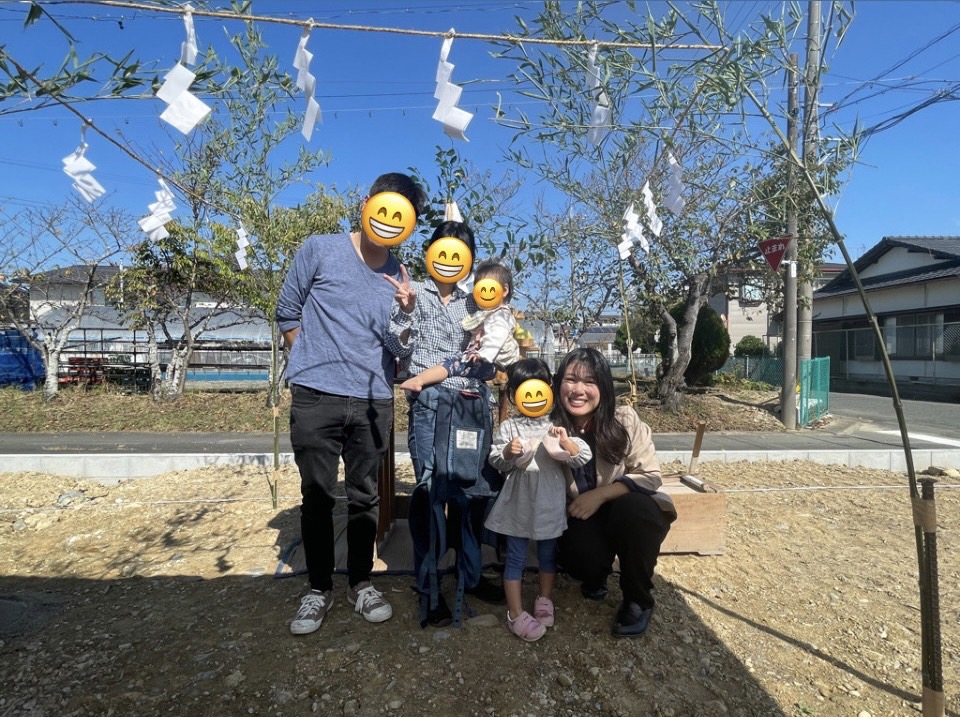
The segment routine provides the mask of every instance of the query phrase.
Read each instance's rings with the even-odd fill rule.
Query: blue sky
[[[431,116],[435,106],[433,80],[440,47],[440,39],[375,33],[317,30],[309,41],[323,119],[309,146],[329,150],[333,161],[311,178],[320,184],[365,187],[380,172],[430,167],[436,146],[452,146]],[[869,140],[841,195],[835,199],[837,221],[855,258],[885,235],[960,235],[960,139],[960,106],[954,100],[929,107]],[[895,65],[960,24],[960,2],[872,2],[861,0],[848,36],[823,79],[821,103],[836,102],[855,90],[854,101],[830,116],[844,130],[857,119],[868,127],[905,109],[960,78],[960,32],[951,33],[900,66]],[[361,0],[355,1],[258,0],[253,7],[255,14],[306,19],[305,6],[316,21],[440,31],[453,27],[462,32],[497,33],[515,29],[514,15],[530,16],[541,3],[499,0],[412,0],[408,3]],[[0,116],[0,204],[8,209],[61,200],[72,191],[59,161],[77,147],[80,122],[57,108]],[[507,103],[524,101],[509,91],[506,63],[488,57],[493,47],[486,42],[462,39],[452,45],[453,81],[467,84],[461,106],[477,113],[467,132],[470,143],[455,143],[465,160],[496,171],[504,167],[502,156],[514,133],[492,121],[498,91]],[[157,59],[164,69],[176,62],[184,34],[181,18],[89,5],[51,7],[78,38],[81,56],[101,49],[120,55],[133,48],[141,59]],[[88,157],[98,168],[94,175],[112,193],[110,201],[142,215],[153,198],[156,177],[102,139],[88,132]],[[156,98],[136,102],[87,104],[81,108],[101,129],[169,154],[176,138],[158,119],[164,104]],[[45,22],[23,30],[24,4],[0,0],[0,34],[10,54],[27,65],[57,65],[67,49],[63,38]],[[301,30],[273,25],[262,28],[271,48],[285,64],[291,62]],[[196,25],[201,51],[209,42],[225,50],[223,21],[197,18]],[[741,22],[766,2],[725,3],[731,23]],[[289,142],[292,149],[302,140],[298,135]]]

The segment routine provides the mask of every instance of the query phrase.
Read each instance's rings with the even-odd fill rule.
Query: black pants
[[[642,493],[632,492],[602,505],[595,514],[585,520],[568,517],[568,527],[561,537],[559,545],[559,562],[565,571],[588,586],[601,586],[611,572],[614,558],[619,555],[620,567],[620,585],[624,599],[634,601],[644,608],[653,607],[653,576],[661,544],[665,538],[675,517],[672,513],[663,512],[651,496]]]
[[[338,476],[339,460],[343,457],[348,511],[347,537],[348,545],[347,571],[350,586],[369,579],[372,568],[379,509],[377,475],[381,460],[389,444],[389,433],[393,417],[393,399],[370,399],[331,395],[293,384],[290,425],[292,447],[301,478],[301,531],[305,558],[311,589],[330,590],[335,566],[333,511]]]

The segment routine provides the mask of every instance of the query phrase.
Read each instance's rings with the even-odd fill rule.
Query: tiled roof
[[[856,261],[854,265],[858,273],[874,263],[884,254],[894,248],[904,248],[911,252],[920,252],[929,254],[934,262],[926,266],[880,275],[860,280],[865,289],[870,290],[924,282],[960,276],[960,236],[923,236],[919,237],[895,236],[884,238]],[[856,285],[850,272],[847,268],[831,281],[815,292],[814,296],[823,298],[856,292]]]
[[[47,283],[86,283],[90,276],[91,265],[80,265],[62,267],[35,275],[35,279]],[[120,271],[120,267],[116,265],[101,265],[95,267],[94,279],[97,284],[105,284]]]

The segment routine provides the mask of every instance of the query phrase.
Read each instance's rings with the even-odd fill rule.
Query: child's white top
[[[566,480],[560,463],[549,455],[542,441],[552,424],[548,416],[538,418],[522,417],[509,418],[500,424],[491,446],[490,464],[505,474],[506,480],[485,523],[487,528],[500,534],[537,540],[558,538],[567,527],[566,504]],[[571,437],[579,449],[579,453],[563,461],[573,469],[585,465],[592,457],[591,449],[581,438]],[[521,456],[509,461],[503,457],[503,448],[518,436],[526,448]]]
[[[471,347],[475,348],[480,358],[503,368],[519,360],[520,356],[519,346],[513,334],[517,324],[512,312],[508,305],[502,304],[496,308],[468,315],[462,322],[464,328],[471,331],[480,330],[480,339],[477,346],[471,340]]]

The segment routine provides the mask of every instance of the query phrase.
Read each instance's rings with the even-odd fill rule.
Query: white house
[[[882,333],[883,341],[899,387],[923,387],[939,392],[945,387],[957,387],[960,394],[960,236],[917,237],[898,236],[884,238],[854,263]],[[851,273],[846,269],[814,294],[814,355],[831,357],[831,387],[886,382],[879,349]]]

